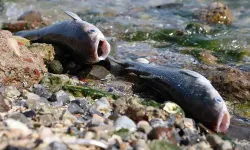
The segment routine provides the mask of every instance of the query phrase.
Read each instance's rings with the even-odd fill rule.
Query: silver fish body
[[[92,64],[100,61],[106,59],[110,51],[110,46],[103,34],[98,28],[91,24],[87,22],[82,20],[75,14],[69,11],[65,11],[69,16],[73,18],[73,20],[65,21],[54,24],[40,29],[34,30],[29,30],[21,31],[14,34],[28,39],[46,43],[53,43],[65,45],[66,47],[71,49],[73,55],[77,62],[85,64]]]
[[[230,122],[230,116],[224,101],[218,92],[205,77],[196,72],[189,70],[173,68],[170,68],[162,66],[152,65],[129,61],[119,62],[118,63],[124,66],[128,70],[140,76],[149,86],[158,91],[164,96],[171,96],[174,102],[181,106],[185,113],[191,117],[217,132],[226,132],[229,126]]]

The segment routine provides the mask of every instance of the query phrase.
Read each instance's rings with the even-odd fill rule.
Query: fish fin
[[[72,12],[65,10],[61,8],[63,11],[73,19],[76,20],[82,20],[78,15]]]
[[[196,78],[200,78],[207,79],[205,77],[198,73],[197,72],[185,69],[180,69],[180,73],[185,74],[192,77]]]

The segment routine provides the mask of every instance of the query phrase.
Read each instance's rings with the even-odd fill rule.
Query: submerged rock
[[[232,14],[230,10],[227,6],[220,2],[213,2],[213,3],[206,7],[196,12],[196,16],[201,20],[207,22],[209,24],[221,24],[230,25],[232,21]]]

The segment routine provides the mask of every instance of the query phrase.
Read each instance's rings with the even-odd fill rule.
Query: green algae
[[[76,97],[91,97],[93,99],[98,99],[102,97],[110,97],[114,99],[118,99],[119,97],[119,96],[105,91],[99,90],[89,87],[78,86],[70,85],[65,85],[64,84],[63,89],[70,93]]]
[[[144,100],[140,102],[142,103],[141,104],[145,106],[152,106],[156,108],[162,108],[163,106],[164,105],[153,100]]]

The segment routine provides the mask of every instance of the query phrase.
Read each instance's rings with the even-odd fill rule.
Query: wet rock
[[[1,94],[0,95],[0,112],[6,112],[10,109],[8,105],[6,104],[4,96]]]
[[[53,115],[47,114],[49,115],[42,115],[38,118],[40,118],[40,123],[45,126],[51,126],[55,120],[52,116]]]
[[[50,101],[55,102],[56,101],[63,104],[64,105],[68,103],[75,98],[70,94],[69,93],[64,91],[65,90],[61,90],[57,92],[52,95]]]
[[[118,46],[117,42],[117,38],[113,37],[106,37],[106,38],[110,45],[111,50],[109,55],[112,56],[114,56],[116,54],[117,50],[117,46]]]
[[[12,32],[16,32],[24,30],[38,29],[39,28],[44,26],[42,25],[41,27],[41,24],[37,22],[20,21],[14,21],[16,22],[12,21],[14,22],[5,22],[2,24],[2,28],[3,30],[7,30]]]
[[[242,101],[240,102],[249,101],[250,99],[250,74],[249,72],[245,72],[238,69],[232,67],[228,67],[220,65],[215,66],[199,65],[193,65],[191,66],[186,66],[185,68],[196,71],[203,75],[210,80],[212,84],[219,92],[225,100],[234,101]]]
[[[68,107],[69,112],[73,114],[83,114],[84,112],[84,111],[81,107],[74,103],[71,103]]]
[[[221,24],[230,25],[232,21],[232,14],[228,7],[220,2],[213,2],[212,4],[196,12],[196,16],[201,20],[207,22],[209,24]]]
[[[172,143],[172,144],[176,144],[177,142],[175,138],[175,134],[174,136],[172,128],[158,127],[157,128],[153,128],[149,134],[148,133],[148,138],[152,140],[156,140],[154,139],[161,140],[166,139]]]
[[[74,103],[81,107],[84,111],[87,111],[90,106],[89,102],[86,100],[85,99],[81,99],[77,98],[77,99],[72,101],[71,103]]]
[[[20,16],[17,20],[19,21],[24,20],[22,21],[35,22],[42,22],[43,18],[42,20],[42,16],[41,12],[37,11],[30,11],[26,12]]]
[[[4,1],[1,0],[0,3],[0,12],[3,12],[4,10]]]
[[[109,72],[105,67],[97,65],[93,65],[91,70],[88,74],[88,78],[95,79],[99,79],[97,80],[103,79],[107,78],[106,77],[109,73]]]
[[[46,71],[45,65],[41,57],[35,53],[30,51],[24,46],[18,44],[16,40],[12,37],[12,34],[8,31],[1,30],[0,33],[0,45],[1,49],[0,50],[2,51],[0,54],[1,58],[0,65],[0,70],[3,70],[2,72],[0,71],[0,82],[4,85],[11,85],[17,87],[15,88],[24,87],[29,87],[34,84],[38,83],[41,79],[43,75],[47,70]]]
[[[53,60],[49,62],[47,62],[48,70],[50,73],[59,74],[61,74],[63,71],[63,67],[61,63],[59,63],[61,62],[57,60]]]
[[[12,114],[8,117],[17,121],[19,121],[25,124],[28,124],[30,121],[24,114],[20,113],[14,113]]]
[[[148,122],[146,121],[141,121],[137,123],[137,127],[139,131],[140,130],[147,134],[152,130],[152,128]]]
[[[51,96],[52,95],[44,85],[39,84],[35,84],[33,88],[33,92],[41,97],[45,97],[43,98],[49,99]]]
[[[95,132],[97,135],[100,135],[100,137],[104,137],[105,135],[109,140],[109,136],[113,134],[115,131],[115,129],[113,125],[103,125],[99,126],[91,127],[90,130],[91,131]],[[108,138],[107,136],[108,134]]]
[[[220,138],[222,137],[218,137],[220,136],[213,134],[211,134],[207,136],[207,140],[210,144],[212,148],[219,150],[231,150],[233,149],[232,145],[229,141],[225,141]]]
[[[186,34],[190,35],[205,34],[207,33],[207,31],[201,24],[197,23],[192,23],[188,24],[185,28],[185,30]]]
[[[39,43],[33,43],[32,45],[28,46],[29,50],[38,54],[42,57],[45,62],[48,62],[54,60],[55,51],[53,46],[51,44]]]
[[[199,59],[205,64],[212,65],[217,64],[217,60],[218,60],[216,56],[215,58],[215,56],[210,53],[212,52],[206,51],[202,52],[200,52],[199,55]]]
[[[121,129],[126,129],[130,131],[135,131],[136,129],[136,125],[131,119],[126,116],[121,116],[115,120],[114,125],[116,129],[116,131],[120,130]]]
[[[8,119],[4,120],[4,122],[6,125],[10,130],[19,131],[21,132],[23,136],[26,136],[32,133],[32,131],[24,124],[20,122],[13,119]]]
[[[49,149],[47,150],[67,150],[68,149],[67,145],[61,142],[57,141],[54,142],[53,142],[49,145]]]

